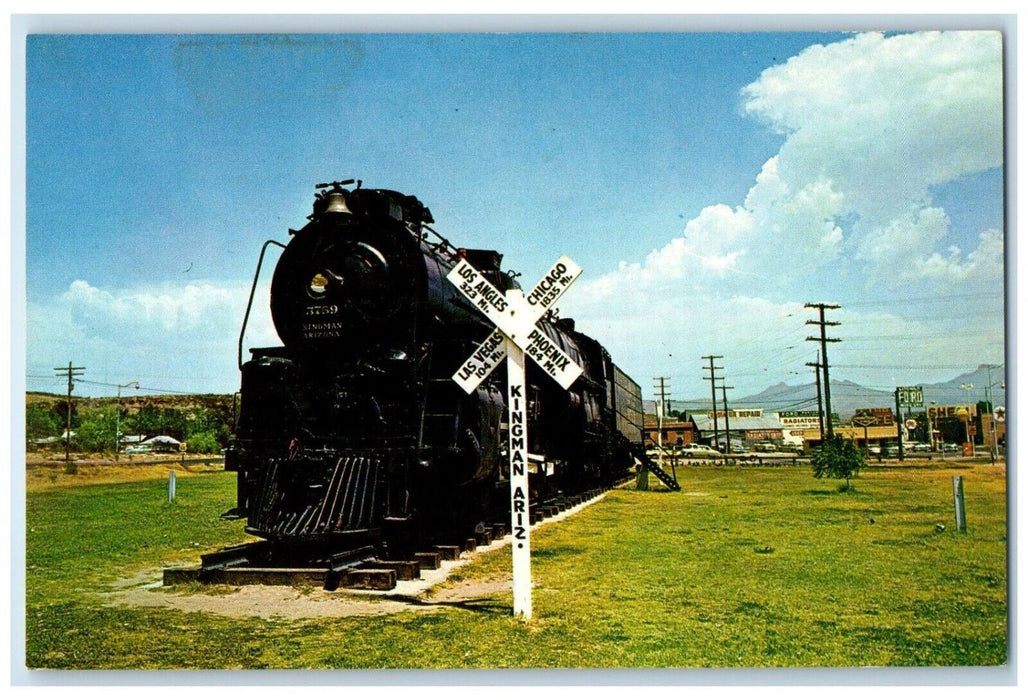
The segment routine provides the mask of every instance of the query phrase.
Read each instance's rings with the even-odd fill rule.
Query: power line
[[[917,364],[915,365],[892,365],[876,364],[872,365],[842,364],[837,364],[833,365],[838,368],[857,369],[905,370],[968,370],[968,364],[942,365]],[[991,367],[1004,367],[1002,363],[998,365],[992,363]]]
[[[139,386],[137,390],[151,393],[164,394],[187,395],[191,395],[199,393],[208,393],[206,392],[195,392]],[[81,383],[94,386],[117,387],[118,384],[83,380]]]
[[[1001,299],[1006,296],[1001,292],[968,292],[970,293],[937,295],[918,297],[901,297],[886,299],[865,299],[857,301],[845,301],[847,308],[882,305],[893,305],[899,303],[922,303],[926,302],[943,303],[951,303],[955,300],[964,299],[979,299],[988,298]]]
[[[177,389],[172,389],[153,387],[140,386],[137,390],[143,392],[154,394],[160,394],[181,395],[185,396],[198,394],[221,393],[233,393],[231,392],[208,392],[188,391]],[[82,379],[78,379],[76,383],[82,385],[116,388],[120,385],[114,383],[89,380]],[[35,375],[27,375],[26,379],[41,380],[50,380],[49,384],[57,384],[53,377],[46,377]],[[57,375],[58,380],[64,376],[68,368],[60,368],[62,373]],[[74,368],[77,369],[85,369],[83,368]]]

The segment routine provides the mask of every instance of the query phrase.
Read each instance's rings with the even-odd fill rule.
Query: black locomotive
[[[508,510],[504,375],[502,365],[469,396],[450,377],[493,328],[445,277],[460,257],[467,259],[501,291],[518,286],[515,273],[502,271],[499,252],[456,248],[430,228],[432,214],[418,199],[391,190],[365,189],[349,180],[319,185],[308,224],[291,234],[272,276],[270,308],[282,347],[254,348],[244,364],[240,334],[241,391],[237,436],[227,455],[225,468],[238,474],[236,517],[246,517],[246,531],[279,546],[299,551],[334,549],[442,536]],[[585,370],[567,392],[528,362],[529,428],[533,499],[608,485],[628,472],[643,441],[640,387],[616,367],[598,341],[575,331],[573,321],[549,314],[537,326]]]

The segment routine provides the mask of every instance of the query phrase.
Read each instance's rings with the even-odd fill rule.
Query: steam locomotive
[[[286,245],[266,242],[251,291],[250,306],[269,243],[283,247],[271,280],[270,311],[282,346],[250,349],[250,359],[242,361],[245,318],[238,348],[241,383],[237,435],[226,456],[226,469],[237,473],[237,504],[230,514],[246,520],[246,531],[281,547],[303,551],[320,550],[439,537],[509,509],[505,421],[505,372],[502,366],[468,395],[451,378],[475,347],[494,329],[445,277],[460,258],[468,260],[501,292],[518,286],[516,273],[501,270],[502,254],[492,250],[456,248],[431,228],[432,214],[417,198],[388,190],[363,188],[357,180],[318,184],[311,216]],[[599,342],[575,330],[573,321],[548,314],[536,326],[585,370],[567,391],[529,362],[527,373],[532,500],[608,485],[628,472],[642,443],[642,406],[639,386],[617,368]]]

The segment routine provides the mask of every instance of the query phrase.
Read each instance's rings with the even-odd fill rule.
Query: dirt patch
[[[200,612],[235,618],[251,617],[292,620],[329,617],[337,618],[395,614],[405,612],[439,612],[451,608],[495,607],[501,594],[511,589],[511,580],[461,581],[437,590],[430,590],[412,595],[399,593],[357,593],[285,586],[213,586],[202,591],[165,588],[159,583],[160,573],[151,571],[115,584],[115,590],[105,594],[108,604],[135,607],[154,607],[178,610],[184,612]]]

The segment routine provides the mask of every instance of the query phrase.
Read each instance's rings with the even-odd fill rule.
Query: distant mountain
[[[986,386],[993,385],[989,392],[994,405],[1007,405],[1003,373],[993,365],[990,378],[989,366],[981,365],[976,369],[944,382],[933,384],[922,384],[925,403],[948,405],[984,401],[986,397]],[[762,408],[765,412],[807,410],[817,410],[817,391],[814,383],[791,385],[781,382],[752,395],[729,400],[729,409]],[[831,379],[832,412],[845,422],[860,408],[895,407],[894,392],[868,388],[849,381]],[[711,399],[706,398],[670,402],[670,411],[705,412],[711,410]],[[650,414],[655,413],[655,402],[644,400],[644,411]],[[969,393],[962,385],[974,386]],[[721,409],[721,396],[718,395],[718,408]]]
[[[933,401],[939,405],[952,404],[967,404],[969,394],[972,402],[984,401],[986,397],[986,388],[991,382],[992,386],[988,393],[994,405],[1006,405],[1006,391],[1003,371],[995,366],[980,365],[976,369],[943,383],[924,385],[925,402]],[[967,384],[974,386],[969,392],[961,387]]]

